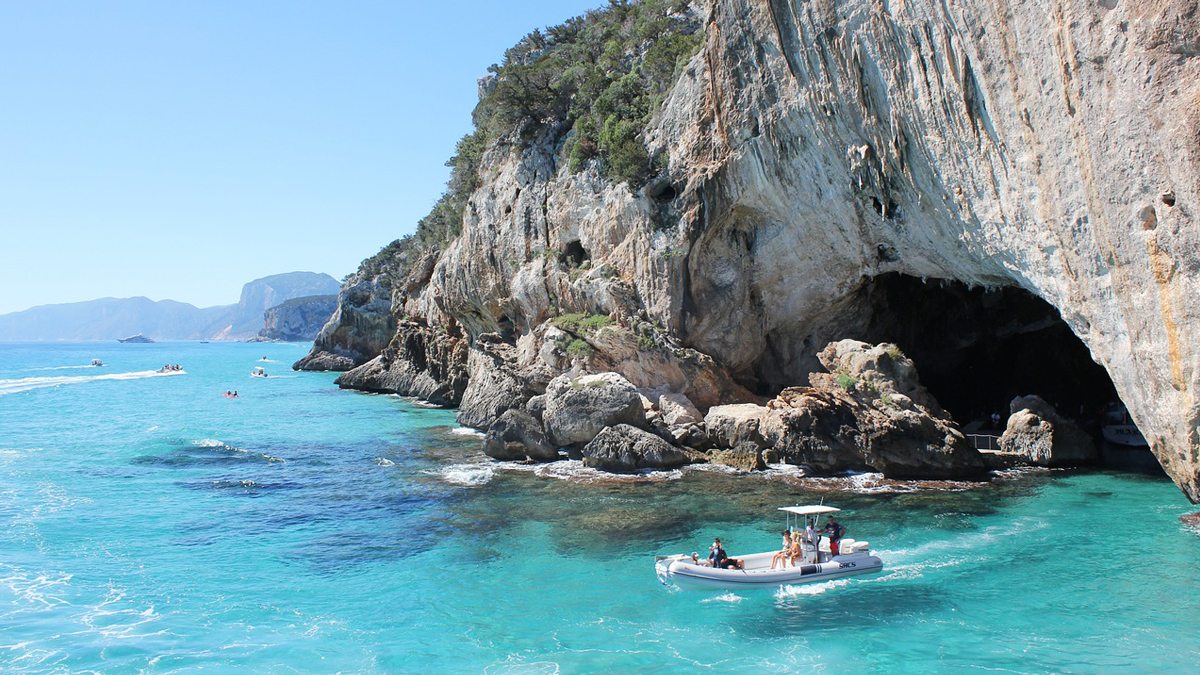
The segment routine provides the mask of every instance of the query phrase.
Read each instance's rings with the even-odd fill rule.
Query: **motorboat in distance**
[[[869,542],[850,539],[841,539],[839,555],[832,555],[825,537],[819,537],[816,547],[806,543],[801,560],[771,569],[771,562],[777,551],[730,556],[742,562],[743,567],[727,569],[710,567],[706,559],[699,559],[696,554],[682,554],[656,557],[655,567],[658,578],[665,585],[674,585],[684,588],[741,588],[804,584],[878,572],[883,568],[882,560],[869,552]],[[810,520],[819,532],[819,516],[840,511],[839,509],[824,505],[782,507],[778,509],[786,513],[787,526],[794,536],[803,537],[804,527]],[[796,527],[792,527],[793,515]]]
[[[123,343],[154,343],[154,340],[139,333],[139,334],[119,339],[118,342]]]
[[[1117,445],[1131,447],[1148,447],[1147,441],[1131,419],[1124,405],[1119,403],[1111,404],[1106,410],[1101,430],[1104,440]]]
[[[268,375],[265,370],[261,367],[254,367],[250,373],[252,377],[266,378]]]
[[[93,367],[100,367],[104,366],[104,362],[100,359],[92,359],[91,364],[89,364]]]

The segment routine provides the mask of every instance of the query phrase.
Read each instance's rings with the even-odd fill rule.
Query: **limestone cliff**
[[[663,384],[686,394],[696,378],[655,381],[701,361],[712,404],[750,396],[742,386],[767,395],[806,380],[819,350],[832,340],[865,335],[880,319],[866,289],[886,274],[958,282],[972,288],[1020,289],[1048,303],[1104,369],[1165,468],[1191,501],[1200,501],[1200,348],[1195,339],[1200,311],[1190,300],[1200,291],[1200,180],[1200,11],[1191,0],[1024,3],[845,0],[716,0],[690,9],[704,32],[703,47],[682,72],[641,137],[660,172],[642,185],[608,179],[596,161],[572,168],[565,153],[574,132],[564,123],[490,142],[462,218],[462,231],[391,305],[391,315],[463,331],[473,356],[478,335],[494,334],[511,346],[508,373],[539,372],[528,390],[506,385],[512,408],[545,384],[545,369],[619,370],[640,388]],[[378,340],[338,339],[350,321],[344,300],[317,351],[348,350],[358,360],[383,350]],[[550,320],[571,313],[612,317],[614,324],[557,338]],[[478,398],[495,360],[469,358],[464,400]],[[650,369],[638,353],[616,358],[604,346],[622,334],[657,361]]]
[[[337,308],[337,295],[316,295],[294,298],[268,309],[264,313],[264,325],[258,337],[272,340],[293,341],[304,341],[313,340],[317,334]]]

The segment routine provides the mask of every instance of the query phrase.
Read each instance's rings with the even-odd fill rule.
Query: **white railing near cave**
[[[1001,449],[999,444],[1000,436],[987,434],[966,434],[967,439],[972,443],[974,448],[978,450],[983,450],[998,451]]]

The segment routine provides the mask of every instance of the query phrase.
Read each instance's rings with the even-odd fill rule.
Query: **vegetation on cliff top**
[[[537,138],[563,144],[562,152],[572,171],[579,171],[593,162],[604,177],[638,187],[656,171],[656,163],[649,155],[641,136],[684,66],[699,49],[704,35],[699,21],[685,0],[610,0],[607,6],[553,27],[531,32],[506,52],[501,63],[490,66],[481,86],[481,98],[473,113],[474,130],[458,141],[453,155],[445,164],[452,169],[446,190],[428,214],[418,222],[415,234],[394,241],[363,262],[357,273],[361,278],[402,276],[423,250],[439,249],[459,235],[468,198],[480,184],[479,168],[485,149],[502,138],[524,142]]]
[[[654,169],[641,135],[686,63],[699,49],[703,35],[698,21],[684,0],[644,0],[640,2],[610,0],[609,6],[542,31],[535,30],[506,52],[502,65],[492,65],[484,93],[473,115],[477,134],[487,142],[514,132],[527,139],[548,131],[557,138],[567,135],[565,150],[572,171],[577,171],[597,159],[601,173],[610,179],[640,184]]]

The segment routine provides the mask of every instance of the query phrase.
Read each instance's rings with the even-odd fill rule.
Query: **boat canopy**
[[[806,506],[799,506],[779,507],[779,510],[799,515],[813,515],[836,512],[841,510],[830,506],[818,505],[808,505]]]

